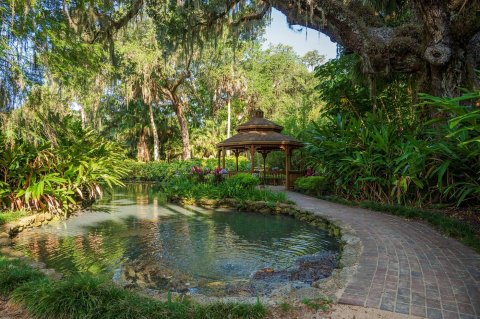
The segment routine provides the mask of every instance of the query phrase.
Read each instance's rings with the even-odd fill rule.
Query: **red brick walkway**
[[[348,284],[339,301],[341,303],[369,307],[430,318],[456,318],[469,319],[480,318],[480,255],[457,241],[443,236],[429,226],[420,222],[406,220],[395,216],[328,202],[292,192],[287,192],[288,198],[304,209],[350,225],[362,242],[363,251],[360,257],[358,269],[352,280]]]

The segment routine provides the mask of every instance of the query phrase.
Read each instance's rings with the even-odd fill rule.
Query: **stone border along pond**
[[[299,220],[320,228],[326,229],[333,237],[340,237],[341,248],[340,257],[337,261],[337,266],[329,276],[314,282],[309,286],[294,287],[293,281],[283,282],[280,288],[275,288],[271,295],[258,297],[246,296],[226,296],[220,297],[208,296],[197,293],[188,295],[194,300],[203,304],[218,302],[228,302],[255,303],[259,301],[267,305],[273,305],[285,302],[295,303],[307,299],[315,299],[321,296],[328,297],[333,301],[337,301],[356,270],[363,247],[359,239],[352,228],[348,225],[337,221],[333,222],[324,217],[317,216],[310,212],[302,210],[297,205],[279,203],[275,204],[259,201],[240,201],[232,199],[223,199],[219,200],[205,199],[192,200],[180,198],[176,198],[170,201],[185,207],[194,206],[210,209],[221,208],[226,208],[238,211],[254,212],[264,214],[291,216]],[[42,213],[22,218],[15,222],[4,225],[0,228],[0,254],[20,258],[26,258],[21,252],[13,250],[9,247],[12,243],[11,239],[21,232],[29,228],[40,226],[60,219],[59,216],[54,216],[48,213]],[[170,296],[175,297],[184,295],[182,293],[174,292],[169,293],[147,288],[134,288],[140,293],[159,299],[165,300]],[[30,265],[38,269],[51,278],[59,280],[63,277],[53,269],[47,269],[44,263],[30,261]],[[262,275],[259,271],[257,274]]]

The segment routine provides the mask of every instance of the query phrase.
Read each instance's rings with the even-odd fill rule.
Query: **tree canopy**
[[[314,2],[306,0],[248,1],[233,0],[201,1],[126,0],[90,1],[22,1],[6,0],[0,7],[2,29],[0,42],[2,67],[7,71],[2,74],[1,92],[3,107],[11,107],[30,83],[43,82],[42,75],[45,68],[66,82],[85,82],[90,73],[98,71],[107,54],[115,62],[114,36],[125,26],[147,14],[156,25],[156,38],[165,52],[173,52],[180,47],[185,52],[212,40],[217,41],[226,36],[233,39],[233,47],[238,42],[259,35],[272,7],[286,14],[289,23],[309,27],[327,35],[347,52],[354,52],[361,58],[363,73],[375,79],[393,74],[411,74],[417,77],[420,91],[441,96],[454,96],[459,94],[459,87],[474,88],[479,87],[479,79],[475,69],[480,68],[480,5],[478,1],[459,1],[381,0],[363,1],[325,0]]]
[[[361,0],[324,0],[313,2],[305,0],[245,1],[84,0],[80,1],[26,0],[7,0],[0,3],[0,138],[9,150],[9,156],[26,148],[41,157],[45,149],[52,153],[68,148],[74,136],[84,137],[90,130],[121,145],[129,157],[145,162],[215,156],[217,143],[229,135],[256,107],[264,110],[267,117],[283,125],[286,132],[310,143],[300,161],[322,173],[333,193],[348,197],[393,202],[474,202],[478,200],[478,97],[480,56],[479,1]],[[290,24],[312,28],[327,35],[339,45],[338,57],[328,62],[316,50],[301,56],[285,45],[264,47],[261,36],[273,8],[285,13]],[[270,157],[272,167],[282,167],[283,159],[279,154]],[[28,181],[18,187],[29,188]],[[25,159],[32,155],[25,150]]]

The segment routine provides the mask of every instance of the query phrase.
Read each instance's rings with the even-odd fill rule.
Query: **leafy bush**
[[[245,178],[246,184],[242,184],[238,180],[244,181],[243,178],[238,179],[227,178],[223,183],[217,184],[208,182],[204,183],[199,183],[183,177],[175,177],[170,180],[162,183],[163,190],[166,195],[168,200],[173,201],[180,199],[192,200],[205,199],[215,199],[232,198],[243,201],[246,200],[276,202],[287,202],[285,194],[281,192],[275,192],[264,189],[258,189],[252,186],[257,181],[250,178]]]
[[[58,213],[67,213],[80,202],[88,203],[102,195],[102,188],[117,185],[122,185],[121,179],[127,172],[124,162],[123,150],[118,146],[105,140],[92,131],[83,129],[67,122],[62,132],[58,132],[57,146],[43,138],[33,142],[17,137],[7,139],[5,132],[0,132],[0,144],[5,146],[0,149],[0,203],[0,210],[8,208],[16,210],[46,210]]]
[[[462,105],[467,102],[480,97],[480,93],[471,93],[455,99],[422,96],[425,105],[436,108],[444,115],[433,121],[418,125],[406,126],[390,121],[388,115],[380,111],[365,114],[361,117],[351,114],[332,116],[325,116],[324,122],[316,125],[312,133],[312,141],[307,148],[311,157],[311,161],[332,186],[332,193],[356,200],[371,200],[384,203],[413,204],[418,203],[436,203],[440,202],[459,205],[464,202],[473,203],[480,203],[480,163],[478,159],[480,152],[480,112],[471,105]]]
[[[236,185],[237,185],[242,188],[246,189],[250,189],[255,187],[259,185],[260,184],[260,180],[259,178],[248,173],[239,173],[237,174],[232,176],[228,178],[225,182],[229,184]]]
[[[426,176],[436,183],[436,189],[446,201],[455,201],[458,205],[465,201],[480,202],[480,160],[480,110],[468,102],[480,99],[480,91],[475,93],[468,93],[456,98],[440,98],[422,94],[423,105],[432,106],[445,116],[433,120],[428,123],[426,135],[433,141],[428,143],[429,147]]]
[[[296,180],[294,184],[294,189],[306,194],[311,195],[317,196],[322,194],[327,188],[327,182],[324,176],[309,176],[307,177],[301,177]]]
[[[208,170],[213,172],[218,165],[218,160],[214,158],[210,158],[208,159],[193,159],[184,161],[162,162],[150,162],[144,163],[130,160],[125,162],[130,171],[128,179],[139,181],[156,181],[160,182],[179,175],[190,175],[193,166],[204,170]],[[250,161],[243,157],[239,157],[239,170],[249,170]],[[235,157],[228,157],[226,160],[226,167],[228,171],[233,171],[235,168]]]

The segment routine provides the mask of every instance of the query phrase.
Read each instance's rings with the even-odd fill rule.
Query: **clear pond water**
[[[264,268],[287,269],[293,265],[298,257],[325,251],[338,251],[340,245],[328,232],[286,216],[269,216],[246,212],[213,211],[194,207],[186,208],[164,203],[161,192],[150,185],[134,184],[118,190],[104,199],[90,212],[73,217],[65,221],[57,222],[20,234],[15,241],[15,247],[48,267],[64,273],[90,273],[108,277],[118,281],[137,281],[145,287],[175,289],[175,285],[187,285],[192,289],[199,289],[221,282],[249,280],[255,272]],[[172,278],[181,278],[172,284]],[[138,272],[144,272],[141,277]]]

